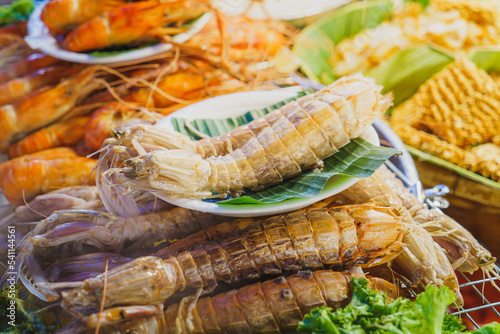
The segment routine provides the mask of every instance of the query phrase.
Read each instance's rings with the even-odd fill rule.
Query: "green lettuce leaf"
[[[495,322],[487,325],[480,329],[472,332],[467,331],[460,318],[446,312],[446,307],[455,301],[455,295],[448,287],[437,288],[433,286],[427,286],[425,291],[419,295],[415,301],[401,297],[388,303],[385,294],[369,289],[367,280],[363,278],[359,279],[353,278],[351,283],[353,290],[353,295],[349,304],[345,307],[334,311],[330,308],[324,307],[317,308],[308,313],[299,324],[297,330],[301,332],[312,333],[328,333],[343,334],[354,333],[358,334],[371,333],[379,334],[386,333],[411,334],[437,334],[466,333],[489,334],[499,334],[500,324]]]
[[[497,322],[493,322],[491,323],[483,326],[483,327],[472,332],[474,334],[500,334],[500,324]]]
[[[441,333],[443,325],[444,316],[447,306],[453,303],[456,298],[453,292],[447,288],[441,288],[439,289],[433,286],[427,286],[425,292],[418,295],[415,304],[421,307],[422,322],[421,320],[422,328],[422,333],[439,334]]]
[[[446,312],[443,321],[443,334],[447,334],[460,333],[466,331],[467,327],[464,325],[459,317],[452,315]]]

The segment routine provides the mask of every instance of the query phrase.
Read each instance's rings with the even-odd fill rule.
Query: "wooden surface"
[[[491,251],[493,255],[500,259],[500,191],[464,178],[449,170],[431,164],[427,162],[421,161],[414,159],[422,183],[425,188],[431,188],[438,184],[442,184],[447,185],[450,189],[451,193],[445,197],[450,203],[450,207],[442,211],[460,223],[465,227],[480,241]]]

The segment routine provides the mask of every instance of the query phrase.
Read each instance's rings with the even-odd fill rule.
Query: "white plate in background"
[[[352,176],[339,175],[331,177],[321,193],[314,197],[288,199],[277,203],[245,204],[227,206],[200,200],[181,198],[172,199],[159,192],[152,192],[158,197],[172,204],[186,208],[225,216],[244,217],[252,217],[273,215],[300,209],[321,200],[336,194],[355,184],[360,179]],[[229,94],[205,100],[185,107],[167,116],[156,123],[156,126],[174,130],[171,118],[186,118],[190,119],[203,118],[222,118],[237,117],[252,109],[257,109],[266,107],[296,95],[298,90],[281,89],[270,91],[258,91]],[[370,127],[366,133],[360,137],[375,145],[380,145],[378,136],[374,128]]]
[[[229,16],[238,15],[246,15],[253,19],[265,19],[292,20],[311,16],[334,9],[351,2],[353,0],[212,0],[213,5],[224,14]]]
[[[36,7],[30,16],[27,27],[28,33],[25,40],[30,47],[34,49],[38,49],[47,54],[56,58],[76,63],[95,64],[125,64],[148,60],[153,58],[157,55],[172,49],[172,44],[162,43],[155,45],[108,56],[95,56],[85,53],[72,52],[64,49],[60,46],[56,38],[51,34],[46,26],[41,19],[41,15],[43,8],[49,0]],[[185,42],[202,29],[208,22],[212,15],[211,13],[206,13],[198,19],[188,31],[173,36],[173,41],[180,43]]]

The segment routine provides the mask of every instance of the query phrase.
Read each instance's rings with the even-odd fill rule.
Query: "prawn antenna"
[[[165,74],[171,71],[178,62],[180,57],[180,48],[176,47],[175,50],[174,59],[163,69],[159,72],[153,84],[155,86],[154,87],[158,88],[158,84],[162,78]],[[146,108],[149,106],[152,101],[153,97],[154,91],[155,90],[151,89],[148,95],[146,102]]]

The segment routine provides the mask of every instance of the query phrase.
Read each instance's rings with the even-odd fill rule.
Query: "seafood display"
[[[500,167],[498,159],[498,154],[500,149],[497,130],[500,125],[500,117],[497,111],[500,106],[500,98],[496,82],[484,70],[478,69],[474,63],[465,59],[459,59],[432,77],[423,85],[419,89],[416,94],[403,104],[394,109],[391,119],[391,125],[404,142],[420,150],[497,181],[500,180]]]
[[[159,43],[171,43],[171,49],[147,58],[113,64],[75,64],[30,48],[31,21],[0,28],[0,202],[0,250],[2,265],[0,304],[16,304],[16,328],[19,332],[70,333],[274,333],[298,331],[312,312],[362,305],[357,293],[363,290],[389,306],[401,295],[439,309],[460,308],[469,302],[459,282],[460,275],[480,273],[500,292],[497,258],[456,220],[416,197],[391,170],[397,149],[378,147],[365,138],[376,118],[385,116],[404,143],[496,181],[500,180],[500,157],[498,75],[496,70],[494,49],[466,58],[460,56],[476,47],[500,44],[499,6],[488,0],[476,2],[433,0],[425,8],[414,1],[392,7],[382,0],[349,4],[335,12],[351,15],[356,26],[359,13],[369,29],[345,31],[351,38],[339,38],[325,55],[325,45],[314,48],[320,58],[329,53],[333,72],[314,78],[331,84],[322,88],[303,76],[307,63],[296,55],[300,22],[287,22],[270,19],[254,20],[242,15],[226,17],[209,1],[179,0],[49,0],[40,5],[35,16],[66,51],[95,55],[120,54]],[[390,83],[380,84],[366,72],[399,51],[429,43],[458,57],[441,66],[405,103]],[[289,99],[263,109],[257,100],[242,117],[214,120],[216,110],[204,110],[207,120],[190,119],[181,112],[174,115],[176,131],[154,125],[163,117],[198,101],[234,92],[275,89],[302,84],[304,91],[290,87]],[[242,217],[228,217],[177,207],[159,198],[188,201],[251,211]],[[253,207],[293,202],[295,198],[259,201],[267,191],[277,198],[287,191],[315,200],[294,211],[285,205],[267,217]],[[289,186],[293,181],[311,187],[319,174],[326,187],[349,178],[357,182],[316,198],[302,188]],[[438,292],[446,304],[436,306],[422,300]],[[22,0],[22,8],[15,2],[10,7],[28,13],[34,8],[29,0]],[[188,31],[193,34],[183,43],[174,42],[174,36]],[[191,28],[202,15],[208,22],[195,33]],[[333,159],[345,167],[331,173]],[[380,136],[380,146],[390,146],[385,137]],[[401,80],[400,73],[393,73],[393,81]],[[0,321],[0,331],[9,329]],[[300,66],[303,72],[289,73]]]

